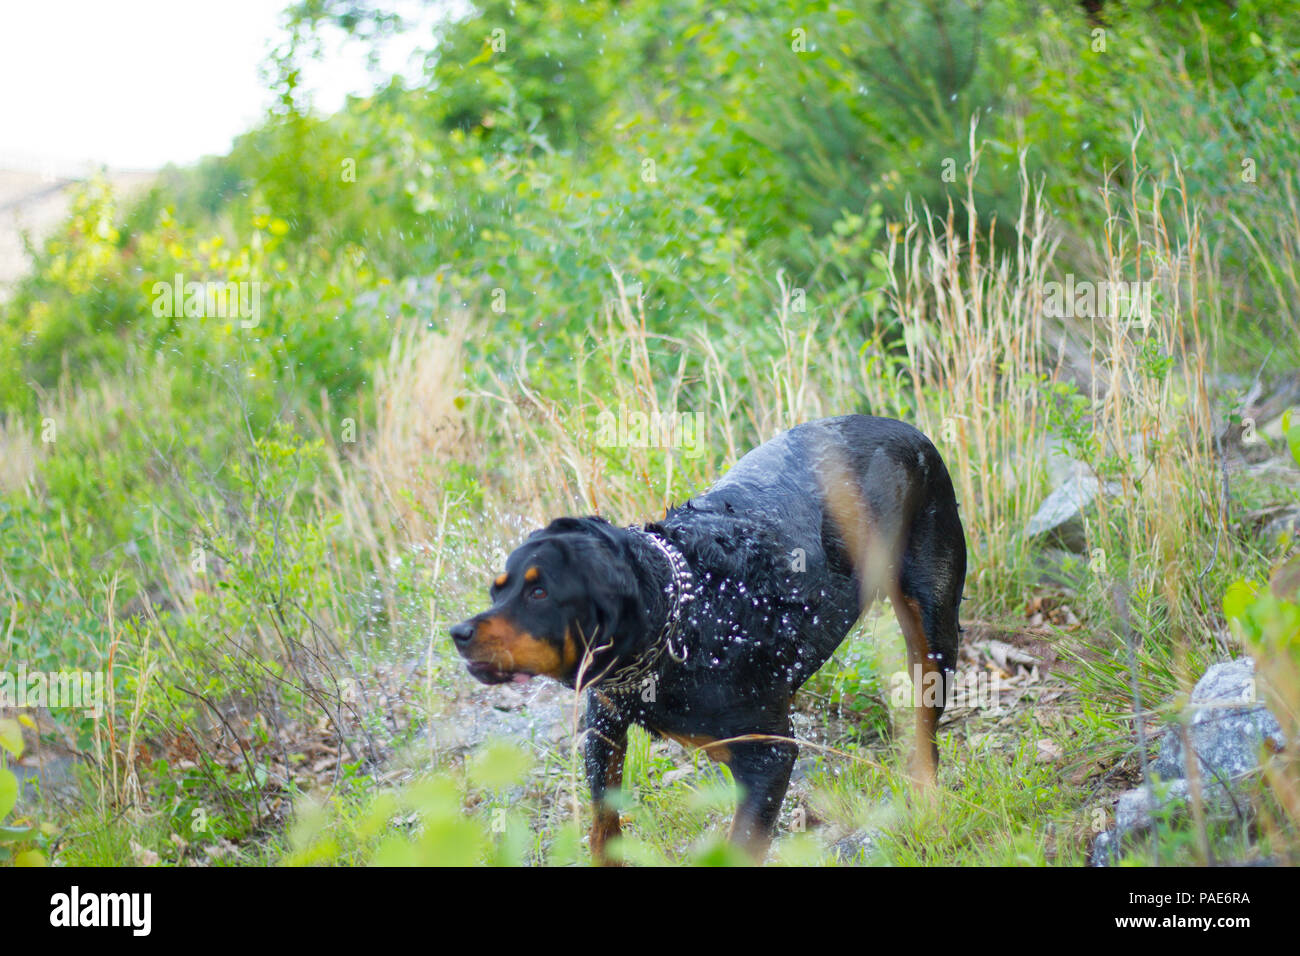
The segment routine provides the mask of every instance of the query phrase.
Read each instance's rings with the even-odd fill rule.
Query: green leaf
[[[0,719],[0,746],[9,751],[15,758],[21,757],[24,747],[24,743],[20,725],[16,719]]]
[[[1230,620],[1241,620],[1249,606],[1255,601],[1258,587],[1244,580],[1238,580],[1229,586],[1225,593],[1223,600],[1223,605],[1225,617]]]
[[[38,831],[36,828],[25,826],[0,826],[0,844],[11,843],[29,839],[37,835]]]
[[[41,851],[34,849],[30,849],[17,855],[14,860],[14,866],[19,867],[45,867],[49,865],[46,856]]]
[[[1300,416],[1294,416],[1292,408],[1283,413],[1282,424],[1283,432],[1292,457],[1300,464]]]
[[[501,789],[519,783],[527,772],[531,763],[530,755],[509,743],[497,742],[490,745],[476,756],[470,766],[470,778],[477,785],[492,789]]]
[[[19,791],[19,785],[16,776],[6,768],[0,768],[0,819],[4,819],[16,804]]]

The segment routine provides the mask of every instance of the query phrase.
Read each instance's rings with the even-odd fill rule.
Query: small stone
[[[847,835],[831,844],[831,852],[840,863],[850,863],[861,862],[870,857],[876,850],[881,831],[875,828],[870,828]]]
[[[1188,720],[1188,732],[1193,749],[1199,757],[1199,770],[1202,780],[1226,782],[1258,768],[1261,747],[1279,753],[1287,744],[1279,723],[1257,697],[1254,660],[1247,656],[1236,660],[1213,665],[1196,684],[1189,703],[1192,712]],[[1153,770],[1163,779],[1172,780],[1186,776],[1181,728],[1176,724],[1165,733]]]

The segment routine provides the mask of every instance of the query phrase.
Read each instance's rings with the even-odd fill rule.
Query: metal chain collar
[[[659,535],[631,525],[627,530],[649,541],[667,560],[672,576],[672,604],[663,627],[653,645],[627,666],[619,669],[614,676],[597,684],[602,689],[623,689],[637,685],[648,676],[665,650],[671,658],[679,663],[685,663],[689,650],[684,646],[678,651],[671,642],[678,629],[685,606],[696,599],[694,575],[684,557],[675,547]]]

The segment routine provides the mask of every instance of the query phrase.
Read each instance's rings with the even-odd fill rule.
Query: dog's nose
[[[476,626],[471,619],[462,622],[450,628],[450,634],[458,646],[463,645],[473,639],[476,630]]]

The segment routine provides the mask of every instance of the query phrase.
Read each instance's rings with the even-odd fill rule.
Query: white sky
[[[273,102],[258,68],[281,35],[280,14],[286,0],[0,0],[0,167],[69,174],[100,163],[119,169],[153,169],[169,162],[190,163],[204,155],[226,152],[235,136],[255,125]],[[373,87],[359,44],[334,50],[305,74],[317,108],[337,110],[348,92],[364,92]],[[430,45],[427,25],[393,41],[381,64],[389,72],[418,73],[410,54],[417,47]]]

